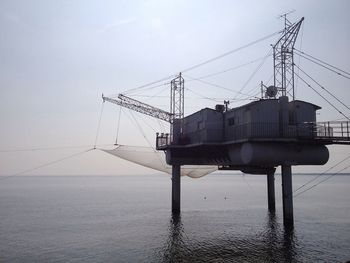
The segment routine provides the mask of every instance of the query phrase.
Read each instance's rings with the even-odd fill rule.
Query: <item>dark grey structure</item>
[[[185,164],[208,165],[218,165],[220,170],[240,170],[245,173],[258,174],[267,174],[268,205],[269,211],[273,212],[275,208],[274,174],[276,167],[281,166],[282,175],[283,208],[284,222],[286,226],[293,226],[292,165],[323,165],[328,161],[329,153],[326,144],[349,144],[349,122],[329,123],[316,123],[316,112],[321,107],[304,101],[295,100],[294,83],[294,45],[304,18],[295,23],[291,23],[285,15],[285,26],[281,36],[273,47],[273,58],[274,80],[273,85],[268,87],[261,83],[261,99],[239,107],[231,109],[226,108],[228,104],[225,100],[225,105],[217,105],[215,109],[205,108],[186,117],[180,118],[175,116],[183,116],[183,113],[171,111],[172,121],[171,134],[157,134],[156,146],[158,150],[165,150],[167,163],[173,166],[173,191],[180,194],[180,181],[178,167]],[[181,85],[171,85],[171,95],[176,90],[182,97],[172,97],[172,104],[178,103],[183,106],[183,80]],[[173,202],[172,212],[180,212],[180,202]],[[180,200],[177,195],[173,193],[173,200]]]
[[[331,123],[324,124],[316,123],[316,111],[321,108],[305,101],[288,101],[288,97],[283,96],[278,99],[262,99],[240,107],[226,110],[222,105],[217,105],[216,109],[205,108],[182,119],[176,119],[173,123],[175,133],[171,136],[167,134],[157,134],[157,149],[166,151],[166,162],[173,166],[173,189],[176,193],[180,193],[180,181],[179,166],[188,164],[205,165],[218,165],[221,170],[240,170],[245,173],[258,174],[266,174],[268,189],[268,206],[270,211],[275,211],[274,182],[274,172],[277,166],[282,166],[282,183],[284,220],[286,224],[293,225],[292,172],[290,168],[294,165],[323,165],[328,161],[329,153],[325,145],[336,142],[345,143],[349,141],[349,131],[342,130],[343,137],[335,136]],[[173,192],[173,212],[180,212],[179,198]],[[343,127],[347,127],[348,123],[344,123]]]
[[[170,134],[157,133],[156,142],[156,149],[166,152],[166,162],[172,166],[172,213],[180,213],[181,181],[181,165],[216,165],[222,170],[239,170],[245,173],[267,175],[268,208],[270,212],[275,212],[275,197],[274,174],[277,167],[281,165],[282,177],[283,209],[284,221],[286,226],[293,226],[292,165],[323,165],[328,161],[329,153],[326,144],[350,144],[349,122],[332,122],[316,123],[316,113],[321,107],[305,101],[295,100],[294,85],[294,46],[299,30],[304,18],[295,23],[290,23],[285,16],[285,26],[281,36],[273,47],[273,58],[274,80],[273,85],[267,87],[261,82],[261,99],[239,107],[228,109],[228,102],[224,101],[224,105],[216,105],[215,109],[205,108],[185,117],[184,112],[184,80],[181,73],[170,82],[170,112],[165,111],[123,95],[119,93],[118,100],[102,96],[104,100],[171,123]]]

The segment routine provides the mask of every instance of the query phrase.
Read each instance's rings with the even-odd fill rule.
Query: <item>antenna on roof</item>
[[[287,19],[287,16],[290,14],[295,12],[297,10],[292,9],[294,10],[291,10],[277,16],[277,19],[281,19],[281,18],[285,19],[285,23],[286,21],[286,20],[290,23]]]

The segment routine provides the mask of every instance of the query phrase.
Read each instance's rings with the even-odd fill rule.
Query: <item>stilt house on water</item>
[[[267,175],[268,207],[270,212],[275,211],[275,197],[274,174],[277,167],[281,165],[282,177],[283,217],[286,226],[293,226],[292,165],[321,165],[326,163],[330,157],[326,145],[333,144],[350,144],[349,121],[317,123],[316,113],[321,107],[305,101],[295,100],[294,91],[294,46],[299,30],[304,18],[295,23],[291,23],[285,18],[285,27],[280,38],[273,47],[274,77],[274,84],[268,87],[261,83],[261,98],[245,105],[229,109],[227,100],[223,105],[216,105],[215,109],[205,108],[185,117],[184,112],[184,80],[181,73],[170,82],[170,112],[165,111],[120,94],[116,100],[103,96],[103,100],[111,102],[165,121],[170,122],[170,133],[156,133],[156,149],[165,153],[166,163],[171,166],[172,182],[172,213],[180,213],[180,178],[182,166],[191,165],[209,166],[207,170],[212,172],[213,166],[223,170],[239,170],[245,173]],[[117,151],[108,151],[113,154],[119,156]]]

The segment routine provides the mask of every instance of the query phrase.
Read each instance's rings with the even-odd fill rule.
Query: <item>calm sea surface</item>
[[[180,217],[172,218],[170,211],[171,179],[166,175],[125,176],[105,177],[101,176],[43,177],[28,176],[16,177],[0,180],[0,262],[345,262],[350,259],[350,176],[337,176],[294,199],[295,227],[293,232],[285,230],[282,223],[281,181],[280,175],[276,175],[276,193],[277,211],[275,217],[267,213],[266,176],[244,175],[214,174],[200,179],[182,178],[182,212]],[[294,175],[293,184],[294,189],[314,177],[309,175]]]

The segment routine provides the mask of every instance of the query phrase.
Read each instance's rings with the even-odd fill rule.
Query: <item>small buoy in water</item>
[[[204,200],[206,200],[206,196],[204,196]]]
[[[225,195],[224,199],[226,200],[227,198]]]

